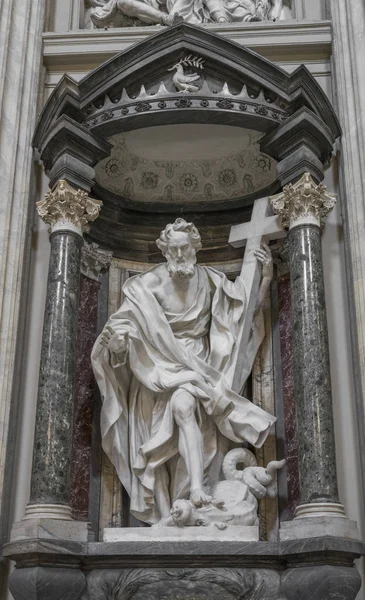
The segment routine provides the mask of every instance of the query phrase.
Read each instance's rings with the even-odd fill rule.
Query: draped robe
[[[198,290],[193,304],[183,314],[173,314],[165,311],[144,281],[143,275],[130,278],[123,286],[123,302],[119,310],[109,318],[107,325],[114,334],[129,334],[128,351],[118,354],[110,351],[97,339],[92,352],[93,370],[102,395],[101,431],[103,448],[113,464],[121,481],[131,498],[131,511],[140,520],[155,524],[161,517],[155,499],[156,486],[171,506],[177,498],[186,498],[189,494],[189,480],[184,462],[178,451],[178,429],[172,413],[171,396],[178,389],[185,389],[197,399],[197,420],[203,436],[204,456],[204,484],[210,488],[221,478],[222,459],[229,449],[246,441],[257,447],[261,447],[276,419],[233,390],[232,384],[238,349],[237,341],[245,318],[246,302],[244,283],[239,277],[233,284],[223,274],[208,267],[197,266],[198,278]],[[251,337],[247,349],[246,372],[241,373],[240,392],[243,388],[264,335],[262,315],[260,311],[253,320]]]

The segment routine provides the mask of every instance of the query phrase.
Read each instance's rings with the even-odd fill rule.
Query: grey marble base
[[[354,600],[362,582],[353,564],[354,559],[365,553],[365,544],[358,541],[333,537],[323,537],[282,542],[176,541],[166,540],[121,541],[112,543],[82,543],[71,541],[35,539],[16,541],[4,547],[5,555],[16,561],[17,567],[10,580],[10,588],[15,599],[69,600],[295,600]]]
[[[305,537],[332,536],[357,540],[361,537],[356,522],[352,521],[345,517],[343,518],[339,517],[335,518],[331,517],[321,516],[319,517],[310,517],[292,520],[281,524],[279,533],[281,541],[302,539]]]
[[[12,542],[34,538],[46,540],[48,539],[70,541],[76,541],[87,542],[88,538],[88,522],[74,521],[66,521],[54,519],[38,518],[40,519],[25,519],[14,523],[11,530],[11,534],[10,538]]]

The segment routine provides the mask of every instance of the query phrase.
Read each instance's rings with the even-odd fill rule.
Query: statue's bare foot
[[[190,496],[190,500],[197,508],[208,505],[212,502],[212,497],[208,495],[201,489],[197,489],[195,490],[191,490]]]

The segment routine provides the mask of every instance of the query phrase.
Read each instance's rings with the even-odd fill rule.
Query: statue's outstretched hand
[[[122,334],[118,333],[114,333],[110,327],[106,326],[101,334],[100,339],[101,344],[103,345],[111,351],[118,354],[126,351],[128,347],[128,341],[129,337],[128,332]]]
[[[271,281],[273,277],[273,264],[272,255],[270,249],[266,244],[262,243],[261,248],[254,251],[255,256],[262,266],[262,278],[267,279]]]

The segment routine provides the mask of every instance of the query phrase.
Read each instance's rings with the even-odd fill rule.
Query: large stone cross
[[[263,241],[267,243],[272,240],[280,239],[286,237],[286,232],[280,224],[280,220],[277,215],[273,215],[268,197],[255,200],[250,222],[231,227],[229,242],[232,246],[237,248],[246,245],[240,276],[244,282],[246,291],[247,306],[245,320],[242,330],[241,338],[239,341],[239,347],[237,363],[234,374],[232,388],[240,394],[240,382],[242,378],[242,373],[245,368],[245,364],[248,344],[258,297],[261,277],[261,269],[257,259],[254,254],[255,250],[260,248]]]

